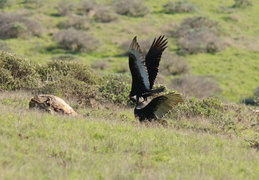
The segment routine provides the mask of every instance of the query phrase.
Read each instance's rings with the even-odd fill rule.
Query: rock
[[[65,101],[58,97],[53,95],[43,94],[33,97],[29,103],[29,108],[35,108],[46,111],[52,114],[56,114],[54,113],[61,114],[74,116],[78,116],[78,115],[73,109],[73,108],[68,105]]]

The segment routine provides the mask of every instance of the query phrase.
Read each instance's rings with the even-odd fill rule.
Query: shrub
[[[247,105],[251,105],[256,106],[254,105],[259,105],[259,87],[257,87],[256,89],[255,87],[254,94],[252,97],[247,97],[241,100],[241,103],[243,103]]]
[[[99,6],[96,2],[95,0],[82,0],[80,4],[80,10],[83,11],[83,14],[87,14],[89,13],[95,9]]]
[[[178,51],[179,54],[185,54],[206,53],[214,53],[220,51],[224,49],[224,44],[222,40],[220,39],[218,27],[216,22],[212,21],[207,18],[203,17],[191,17],[193,18],[188,18],[183,21],[173,34],[177,39]]]
[[[93,69],[97,69],[104,70],[109,68],[109,65],[107,61],[99,60],[95,61],[94,64],[93,62],[91,66]]]
[[[98,97],[100,96],[98,89],[95,85],[91,85],[79,80],[75,79],[71,77],[66,76],[64,77],[59,79],[55,81],[46,83],[43,87],[40,88],[36,91],[33,93],[42,94],[53,94],[57,96],[61,96],[66,98],[67,99],[71,99],[76,100],[78,104],[84,106],[84,105],[93,107],[94,106],[98,105],[99,101],[101,101],[102,100]]]
[[[103,98],[110,102],[114,103],[119,104],[125,105],[130,104],[128,97],[131,87],[131,81],[129,76],[127,76],[119,74],[112,74],[110,75],[104,76],[101,81],[102,81],[102,85],[100,86],[99,90]]]
[[[182,125],[188,126],[188,120],[192,122],[192,125],[196,120],[196,125],[189,127],[195,130],[209,131],[216,132],[220,132],[223,130],[226,132],[232,130],[236,131],[238,128],[242,127],[245,129],[255,123],[256,123],[256,116],[253,111],[253,109],[242,105],[234,104],[225,104],[221,103],[219,99],[213,98],[206,98],[201,100],[193,98],[187,100],[183,103],[178,105],[176,109],[175,107],[169,115],[169,117],[180,121],[181,123],[178,122],[177,126]],[[184,121],[187,121],[187,123],[184,124]]]
[[[0,8],[3,8],[7,5],[8,1],[11,1],[9,0],[0,0]]]
[[[60,1],[59,1],[57,9],[58,10],[58,14],[62,16],[71,15],[72,13],[76,8],[76,6],[74,2],[72,1],[66,0],[62,0]]]
[[[40,78],[36,71],[36,65],[29,60],[20,58],[5,52],[0,52],[0,65],[2,74],[1,77],[1,88],[4,90],[28,89],[30,89],[37,88],[40,82]]]
[[[77,80],[82,81],[88,84],[95,84],[99,81],[99,77],[86,65],[81,64],[72,62],[59,61],[57,60],[58,61],[54,61],[48,62],[47,66],[42,66],[38,68],[38,73],[40,74],[42,81],[56,81],[65,77],[69,77],[74,79]]]
[[[195,12],[196,10],[196,6],[187,2],[182,1],[178,1],[176,2],[169,2],[163,5],[164,10],[165,12],[170,14],[177,13],[184,13]]]
[[[114,2],[113,6],[118,14],[130,16],[135,17],[141,17],[145,16],[149,12],[147,7],[146,7],[142,1],[138,0],[118,0]]]
[[[60,47],[66,50],[68,50],[72,52],[90,52],[95,50],[99,44],[97,39],[87,34],[83,31],[77,30],[71,28],[66,30],[61,30],[61,31],[54,35],[54,39],[58,44]]]
[[[187,63],[183,57],[176,55],[174,55],[166,53],[164,55],[163,53],[162,59],[160,64],[160,68],[159,68],[161,73],[165,75],[179,75],[188,73],[190,70],[190,68]]]
[[[220,92],[220,88],[218,84],[214,81],[213,81],[208,78],[200,76],[194,76],[186,75],[179,78],[173,79],[171,83],[172,89],[174,89],[184,94],[188,97],[204,98],[211,97],[215,95]]]
[[[0,13],[0,38],[4,39],[11,38],[23,37],[32,35],[34,36],[38,36],[42,34],[43,33],[43,29],[42,27],[37,21],[29,19],[17,14],[5,13]]]
[[[233,6],[231,7],[236,8],[245,8],[249,6],[252,6],[252,3],[248,0],[235,0],[235,2]]]
[[[95,21],[100,22],[106,23],[114,21],[118,19],[118,16],[110,10],[108,8],[104,7],[98,7],[100,8],[96,8],[95,11],[94,15],[93,16]]]
[[[88,19],[84,17],[80,16],[72,15],[74,16],[71,16],[66,20],[58,24],[58,27],[64,29],[73,28],[79,30],[88,30],[90,27],[90,23]]]

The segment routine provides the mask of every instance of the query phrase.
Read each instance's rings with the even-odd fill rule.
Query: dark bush
[[[17,14],[5,13],[0,13],[0,38],[4,39],[13,38],[31,36],[29,35],[37,36],[41,35],[43,33],[43,29],[41,25],[37,21],[29,19]]]
[[[54,35],[54,39],[58,44],[60,47],[66,50],[73,52],[89,52],[93,51],[98,47],[99,43],[97,39],[87,34],[83,31],[77,30],[70,28],[72,29],[62,30]]]
[[[173,14],[176,13],[186,13],[195,12],[197,8],[196,7],[196,6],[187,2],[183,1],[179,1],[175,2],[169,2],[163,5],[163,6],[165,13]]]
[[[245,8],[249,6],[252,6],[252,2],[248,0],[235,0],[235,2],[233,6],[231,7],[236,8]]]
[[[241,100],[241,103],[243,103],[247,105],[253,105],[251,106],[259,105],[259,87],[257,87],[256,89],[255,87],[254,93],[252,97],[247,97]]]
[[[72,1],[68,0],[60,0],[57,7],[58,13],[58,14],[62,16],[71,15],[76,8],[76,4]]]
[[[148,9],[142,1],[138,0],[116,0],[113,5],[114,8],[117,13],[123,15],[135,17],[142,17],[149,13]]]
[[[206,77],[198,76],[194,76],[186,75],[179,78],[173,79],[171,85],[172,89],[176,90],[179,92],[184,94],[188,97],[205,98],[214,96],[218,93],[220,92],[220,88],[217,82],[214,81]]]
[[[64,29],[73,28],[79,30],[88,30],[90,28],[90,24],[89,19],[82,16],[78,16],[75,15],[71,16],[66,20],[58,24],[58,27]]]
[[[186,54],[207,53],[214,53],[223,50],[225,46],[223,42],[220,37],[218,27],[216,22],[210,20],[210,19],[203,17],[191,17],[193,18],[188,18],[183,21],[173,34],[177,39],[178,51],[179,54]]]
[[[4,90],[28,89],[32,89],[37,88],[40,82],[40,76],[37,74],[36,69],[36,65],[29,60],[20,58],[8,53],[4,52],[0,52],[0,57],[1,77],[1,88]]]
[[[190,68],[187,63],[183,57],[176,55],[174,55],[166,53],[162,55],[162,59],[161,61],[159,70],[162,74],[167,75],[176,75],[187,74],[190,70]]]

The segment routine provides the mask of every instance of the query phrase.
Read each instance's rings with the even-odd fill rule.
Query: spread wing
[[[180,94],[173,93],[169,93],[169,94],[159,96],[155,98],[147,105],[142,109],[140,110],[143,111],[139,113],[143,114],[148,119],[151,114],[153,114],[157,119],[161,119],[164,115],[171,111],[173,107],[179,103],[183,102],[183,100]]]
[[[166,49],[167,45],[167,39],[164,37],[166,36],[159,36],[158,39],[155,38],[146,56],[146,65],[149,77],[150,89],[152,89],[154,83],[158,72],[159,66],[159,62],[160,62],[163,51]]]
[[[130,96],[139,95],[140,95],[143,93],[150,91],[150,86],[149,82],[147,69],[145,65],[145,61],[141,50],[139,45],[137,41],[137,37],[134,37],[129,49],[129,67],[131,72],[132,78],[132,87],[131,91]]]

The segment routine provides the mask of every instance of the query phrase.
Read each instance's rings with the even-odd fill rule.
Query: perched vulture
[[[158,72],[159,67],[159,63],[163,52],[166,48],[167,43],[167,39],[163,36],[159,36],[157,39],[155,38],[145,58],[144,58],[136,37],[134,37],[129,49],[129,67],[131,72],[132,78],[132,85],[129,97],[136,105],[134,111],[135,117],[139,118],[140,122],[147,120],[149,121],[156,120],[160,119],[171,110],[177,104],[183,101],[182,97],[176,93],[170,93],[158,96],[150,100],[147,99],[148,97],[157,93],[163,92],[164,88],[158,89],[152,89]],[[141,97],[145,100],[140,100]]]
[[[164,89],[162,88],[154,90],[152,89],[158,72],[159,67],[159,63],[163,52],[166,48],[167,43],[167,39],[165,39],[163,35],[157,38],[158,39],[155,38],[145,58],[144,57],[142,53],[142,51],[137,41],[137,37],[134,37],[129,49],[129,67],[131,72],[132,78],[132,86],[131,91],[129,97],[133,102],[138,102],[140,97],[145,99],[143,100],[147,100],[148,99],[146,98],[154,93],[158,93],[163,91]]]

